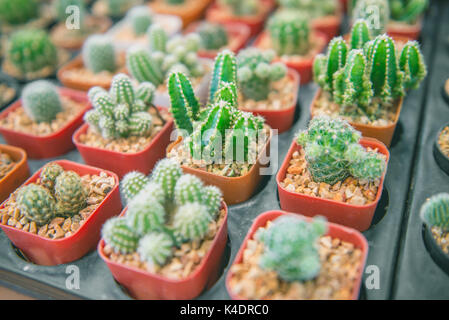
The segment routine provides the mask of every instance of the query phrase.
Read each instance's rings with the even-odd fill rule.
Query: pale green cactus
[[[228,35],[226,29],[222,25],[208,22],[202,22],[199,26],[197,30],[201,40],[201,45],[203,49],[210,50],[217,50],[227,45],[228,43]]]
[[[139,238],[138,234],[128,226],[126,219],[121,217],[113,217],[104,224],[102,228],[102,236],[106,244],[110,246],[116,253],[127,254],[135,252],[137,249]]]
[[[128,202],[132,199],[149,183],[149,179],[143,173],[136,171],[132,171],[125,175],[122,180],[120,188],[127,202]]]
[[[449,231],[449,194],[445,193],[441,193],[433,196],[424,203],[421,208],[420,213],[421,220],[429,227],[436,227],[440,228],[445,232]]]
[[[174,191],[174,198],[177,205],[180,206],[185,204],[189,202],[201,202],[203,197],[204,187],[203,182],[197,177],[193,175],[189,174],[184,174],[186,175],[181,176],[177,182]]]
[[[166,200],[173,199],[174,195],[175,186],[177,181],[182,175],[182,170],[179,165],[175,160],[166,158],[159,161],[156,165],[154,169],[151,177],[152,181],[153,181],[159,184],[164,192]]]
[[[140,239],[138,246],[137,251],[140,256],[141,260],[146,262],[151,266],[157,265],[160,266],[164,265],[167,261],[167,260],[173,256],[173,249],[174,243],[172,239],[168,234],[164,233],[153,232],[146,235]]]
[[[65,171],[58,175],[55,181],[54,192],[55,198],[57,201],[57,210],[59,215],[66,216],[72,216],[77,213],[85,207],[86,207],[87,203],[88,190],[84,186],[79,175],[73,171]]]
[[[152,231],[161,230],[163,225],[165,224],[166,214],[164,207],[156,199],[151,197],[145,192],[141,192],[129,202],[128,209],[126,216],[126,220],[129,227],[133,230],[140,236],[142,236]]]
[[[40,185],[34,184],[29,184],[19,189],[16,201],[17,202],[17,206],[22,214],[23,214],[30,220],[34,222],[39,225],[42,225],[47,223],[55,216],[56,202],[50,191],[46,188]]]
[[[180,236],[184,240],[190,241],[202,239],[206,235],[208,231],[208,226],[212,219],[207,207],[207,206],[194,202],[192,203],[187,203],[179,207],[176,212],[174,216],[173,227],[176,235]]]
[[[112,39],[105,35],[96,34],[98,35],[92,35],[87,38],[83,46],[82,51],[82,55],[83,61],[85,66],[94,73],[98,73],[104,71],[114,72],[117,68],[116,61],[116,55]]]
[[[28,117],[35,122],[50,122],[56,118],[57,114],[61,112],[63,109],[58,89],[55,85],[48,81],[44,80],[38,80],[28,84],[25,86],[21,95],[23,108]]]
[[[56,179],[64,170],[59,164],[55,163],[48,163],[42,170],[40,174],[40,184],[44,186],[49,190],[53,190],[55,183]]]

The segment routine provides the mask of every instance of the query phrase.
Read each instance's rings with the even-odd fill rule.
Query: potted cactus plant
[[[56,48],[46,31],[39,29],[25,29],[14,32],[9,38],[5,46],[5,57],[2,66],[2,71],[7,74],[21,81],[27,81],[34,80],[38,78],[45,78],[53,75],[61,64],[67,62],[70,56],[65,50]]]
[[[208,9],[206,13],[206,18],[208,21],[222,24],[229,23],[239,23],[247,25],[250,29],[251,36],[257,35],[263,27],[265,21],[268,16],[275,6],[275,0],[215,0],[211,6]]]
[[[34,263],[41,265],[54,265],[67,263],[78,259],[96,247],[100,237],[101,225],[109,218],[119,213],[121,209],[118,178],[114,173],[64,160],[59,160],[48,164],[39,170],[8,198],[0,207],[0,226],[11,241],[17,247]]]
[[[52,29],[50,34],[53,42],[56,46],[67,49],[74,50],[80,49],[86,38],[90,35],[96,33],[103,33],[108,30],[112,23],[110,19],[106,17],[100,17],[87,14],[87,9],[84,0],[55,0],[53,6],[58,22]],[[78,8],[79,12],[79,26],[75,26],[71,29],[67,27],[67,20],[70,14],[66,11],[70,6],[74,6]]]
[[[95,86],[99,86],[105,89],[109,89],[114,75],[117,73],[125,71],[125,60],[124,54],[119,52],[114,46],[112,39],[107,35],[98,34],[89,36],[83,45],[81,54],[59,69],[57,76],[59,81],[67,87],[79,90],[86,91]]]
[[[206,287],[210,287],[217,278],[227,238],[227,206],[222,200],[221,190],[213,186],[204,186],[203,182],[195,176],[183,173],[179,164],[170,159],[163,159],[156,166],[150,179],[136,172],[129,173],[122,181],[122,189],[129,199],[128,205],[119,218],[110,219],[104,226],[102,232],[103,238],[98,247],[99,255],[106,263],[117,281],[128,290],[133,297],[139,299],[192,299],[199,295]]]
[[[298,98],[299,76],[295,70],[289,69],[281,62],[273,62],[275,55],[274,50],[261,50],[257,48],[249,48],[241,51],[237,56],[237,73],[240,92],[239,97],[239,110],[248,111],[256,115],[265,118],[267,124],[273,129],[277,129],[279,133],[287,131],[292,126]]]
[[[23,28],[45,28],[50,24],[53,18],[51,10],[48,10],[49,6],[41,1],[37,0],[0,0],[0,30],[4,35]]]
[[[113,19],[117,19],[123,17],[129,9],[130,9],[134,6],[141,5],[143,4],[143,0],[96,0],[92,6],[92,11],[94,15],[99,16],[107,16]]]
[[[327,44],[327,40],[326,36],[318,32],[310,33],[310,24],[308,18],[299,11],[285,9],[275,13],[268,21],[265,31],[261,33],[255,42],[255,46],[261,49],[271,49],[275,50],[277,56],[275,60],[282,62],[299,73],[301,84],[308,83],[312,78],[312,67],[314,57],[321,52]]]
[[[27,162],[27,157],[26,153],[23,149],[11,146],[0,144],[0,203],[2,202],[15,190],[29,177],[29,170]]]
[[[325,219],[317,217],[313,219],[280,211],[270,211],[262,214],[256,218],[243,243],[226,277],[226,284],[227,290],[232,299],[271,300],[341,300],[358,299],[362,276],[368,252],[368,243],[364,236],[355,230],[331,223],[327,223]]]
[[[376,208],[382,193],[383,182],[389,156],[389,152],[381,142],[373,139],[364,138],[343,119],[324,116],[312,118],[307,130],[300,132],[293,142],[281,167],[276,177],[281,209],[309,216],[322,215],[332,222],[337,223],[363,231],[369,228]]]
[[[365,136],[376,138],[388,146],[390,145],[399,117],[403,100],[407,90],[418,88],[420,83],[426,75],[426,66],[417,41],[410,41],[406,43],[402,50],[398,53],[395,41],[387,35],[380,35],[370,42],[370,34],[365,20],[358,20],[351,32],[349,45],[340,37],[334,38],[329,45],[328,51],[326,55],[321,54],[316,57],[314,63],[314,76],[315,80],[321,88],[317,93],[311,105],[311,116],[325,114],[343,117]]]
[[[237,90],[236,59],[234,54],[226,49],[217,56],[210,85],[209,100],[207,106],[201,110],[198,101],[193,92],[192,85],[186,76],[180,72],[172,73],[168,81],[169,93],[171,101],[171,109],[178,132],[178,139],[167,148],[167,157],[175,159],[181,163],[184,171],[198,176],[208,184],[215,185],[223,191],[225,201],[229,204],[240,203],[250,198],[261,179],[261,166],[268,165],[269,144],[272,134],[271,128],[265,124],[263,118],[257,117],[250,113],[238,110]]]
[[[46,80],[37,80],[26,85],[21,94],[21,98],[6,109],[0,115],[0,132],[6,140],[8,144],[22,148],[27,152],[28,157],[37,159],[44,158],[55,157],[63,154],[74,148],[71,137],[74,132],[82,123],[82,119],[84,114],[89,107],[88,101],[85,93],[62,87],[58,88],[50,82]]]
[[[93,87],[88,94],[93,109],[86,113],[84,118],[86,122],[73,136],[73,140],[84,160],[88,164],[113,171],[121,177],[131,170],[136,169],[145,173],[149,173],[157,161],[165,156],[165,149],[169,142],[173,123],[166,111],[158,108],[153,103],[155,88],[151,83],[144,82],[136,86],[126,74],[116,74],[113,79],[109,92],[100,87]]]
[[[211,0],[154,0],[149,4],[152,9],[156,12],[162,14],[166,14],[178,16],[183,22],[183,27],[185,27],[194,21],[199,19],[203,14],[209,4],[210,4]]]
[[[200,40],[200,49],[197,54],[201,57],[214,59],[220,50],[228,49],[236,53],[238,53],[246,44],[250,37],[250,30],[246,25],[239,23],[230,23],[222,24],[205,21],[202,22],[190,24],[186,31],[189,33],[194,32],[198,33]]]
[[[138,45],[131,47],[126,54],[126,64],[128,72],[139,82],[151,82],[157,88],[155,96],[155,103],[159,106],[168,107],[170,103],[167,89],[166,80],[169,74],[174,71],[181,71],[191,76],[193,81],[196,94],[204,101],[207,94],[208,71],[210,67],[210,60],[204,59],[200,59],[197,54],[200,44],[199,36],[195,33],[184,35],[177,35],[169,39],[167,34],[161,26],[154,24],[148,29],[149,47]]]

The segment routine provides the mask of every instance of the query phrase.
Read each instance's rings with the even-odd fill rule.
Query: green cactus
[[[17,202],[17,206],[22,214],[24,214],[29,220],[34,221],[37,225],[42,225],[47,223],[54,217],[56,205],[56,202],[49,190],[42,186],[35,184],[29,184],[19,189],[16,201]]]
[[[7,51],[7,58],[19,71],[25,75],[28,73],[39,71],[47,67],[54,68],[57,63],[57,51],[55,46],[48,35],[44,30],[34,29],[26,29],[15,32],[9,39]]]
[[[179,5],[185,3],[185,0],[165,0],[165,2],[171,5]]]
[[[299,10],[306,13],[308,17],[314,18],[323,17],[329,15],[334,15],[337,9],[337,2],[333,0],[323,0],[319,1],[309,0],[278,0],[279,5],[283,8]]]
[[[352,128],[346,121],[339,118],[334,119],[326,116],[319,116],[312,119],[309,124],[307,131],[302,131],[298,134],[297,143],[304,148],[308,168],[315,182],[324,182],[332,185],[347,178],[349,175],[354,174],[356,179],[365,179],[369,181],[374,181],[380,178],[385,170],[386,164],[382,156],[376,153],[366,151],[364,148],[359,147],[360,133]]]
[[[168,40],[168,36],[164,29],[158,24],[153,24],[147,31],[147,32],[149,43],[150,50],[153,52],[165,52],[166,50],[166,45]]]
[[[124,176],[121,182],[121,190],[127,202],[131,200],[149,183],[149,179],[143,173],[136,171],[132,171]]]
[[[141,4],[142,0],[106,0],[108,11],[109,16],[114,17],[114,18],[123,16],[129,9],[138,4]]]
[[[5,22],[12,25],[17,25],[26,23],[36,18],[38,18],[40,9],[38,1],[34,0],[0,0],[0,21]]]
[[[84,186],[79,175],[73,171],[65,171],[58,175],[55,181],[54,192],[58,207],[58,214],[65,216],[71,216],[78,213],[87,205],[86,199],[87,201],[88,191]]]
[[[237,63],[235,54],[229,50],[225,49],[219,53],[216,57],[214,62],[214,66],[210,83],[209,88],[209,103],[214,103],[216,94],[223,85],[228,83],[236,85],[237,83]],[[234,97],[238,96],[235,88]]]
[[[350,36],[350,41],[349,39],[351,49],[362,49],[367,42],[371,41],[372,37],[371,36],[371,32],[366,21],[362,19],[358,19],[360,20],[355,21],[351,29]]]
[[[272,46],[279,56],[288,55],[286,56],[299,55],[305,55],[310,49],[310,38],[309,40],[310,33],[309,20],[301,12],[293,10],[281,10],[274,14],[268,21],[268,29],[270,36]]]
[[[216,218],[215,217],[219,211],[220,210],[223,197],[222,193],[220,189],[214,186],[205,186],[207,187],[203,188],[202,203],[208,207],[210,213],[212,218]]]
[[[208,231],[208,226],[212,219],[207,207],[204,205],[194,202],[192,203],[187,203],[179,207],[176,212],[173,219],[173,227],[176,235],[180,236],[183,240],[190,241],[202,239],[206,235]]]
[[[161,186],[158,183],[151,181],[149,183],[144,186],[141,192],[141,193],[145,194],[149,197],[153,198],[158,202],[163,205],[166,203],[165,193]]]
[[[352,17],[353,21],[360,19],[366,20],[369,27],[372,35],[377,36],[386,33],[386,27],[389,21],[390,16],[390,12],[388,0],[357,0],[357,1],[352,11]]]
[[[219,3],[225,6],[230,8],[233,14],[240,16],[244,16],[253,15],[257,13],[258,11],[258,5],[259,5],[257,0],[219,0]]]
[[[44,80],[38,80],[28,84],[25,86],[21,95],[23,109],[32,121],[37,122],[50,122],[55,119],[57,114],[61,112],[63,108],[58,90],[51,82]]]
[[[259,229],[255,236],[256,240],[262,242],[264,246],[264,250],[259,262],[261,268],[275,271],[281,279],[289,282],[296,281],[305,281],[313,279],[319,274],[321,267],[321,263],[318,248],[318,239],[327,232],[326,219],[319,217],[314,218],[312,222],[307,222],[299,218],[291,216],[281,216],[272,222],[272,224],[266,229]]]
[[[169,258],[173,257],[173,249],[174,243],[172,239],[169,235],[165,233],[160,233],[154,232],[144,236],[144,237],[140,239],[137,251],[140,256],[140,258],[151,266],[156,265],[161,266],[165,264]]]
[[[132,46],[127,52],[126,56],[126,60],[127,68],[134,78],[140,82],[148,81],[156,86],[158,86],[162,84],[164,80],[164,75],[161,66],[157,61],[153,59],[149,52],[141,46]]]
[[[416,41],[408,41],[403,48],[399,60],[399,66],[401,70],[404,74],[404,87],[407,89],[417,89],[422,80],[424,79],[427,74],[427,69],[424,60],[423,56],[419,48],[419,43]]]
[[[154,198],[145,192],[142,192],[132,199],[129,203],[126,218],[128,226],[140,236],[142,236],[152,231],[161,230],[162,226],[165,224],[166,214],[164,207]]]
[[[88,69],[95,73],[98,73],[104,71],[114,72],[117,68],[115,51],[114,46],[112,41],[109,37],[105,35],[98,35],[92,35],[87,38],[83,46],[82,51],[82,56],[84,64]]]
[[[110,246],[116,253],[127,254],[134,253],[137,249],[138,245],[139,237],[134,230],[129,227],[125,218],[119,217],[113,217],[104,224],[102,228],[102,236],[106,244]]]
[[[449,194],[445,193],[441,193],[433,196],[424,203],[421,208],[420,213],[421,220],[429,227],[436,227],[440,228],[445,232],[449,231]]]
[[[140,36],[146,33],[149,27],[153,22],[154,19],[153,14],[148,6],[137,6],[130,9],[127,13],[126,18],[130,23],[135,34]]]
[[[151,176],[151,180],[157,183],[161,186],[167,200],[173,199],[175,187],[178,180],[182,175],[182,170],[179,165],[175,160],[166,158],[159,161],[156,165]]]
[[[428,5],[428,0],[390,0],[391,18],[396,21],[400,21],[405,22],[409,24],[414,24],[422,16]]]
[[[201,39],[201,45],[203,49],[210,50],[217,50],[227,45],[229,40],[228,35],[226,29],[222,25],[208,22],[202,22],[198,28],[197,31]]]
[[[238,69],[237,71],[238,79],[241,91],[245,98],[258,101],[267,99],[270,92],[272,83],[285,77],[287,70],[286,66],[282,63],[272,63],[275,56],[274,52],[270,50],[262,51],[256,48],[248,48],[240,52],[237,57]]]
[[[189,202],[201,202],[202,200],[203,190],[204,186],[202,181],[194,175],[188,174],[184,174],[186,175],[181,176],[177,182],[174,191],[174,198],[177,205],[180,206],[185,204]]]
[[[56,179],[64,170],[59,164],[55,163],[48,163],[42,170],[40,174],[40,184],[44,186],[49,190],[53,190],[55,183]]]

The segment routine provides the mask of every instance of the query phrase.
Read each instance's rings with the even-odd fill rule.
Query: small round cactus
[[[441,228],[445,232],[449,231],[449,193],[441,193],[433,196],[425,202],[421,208],[420,212],[420,216],[423,222],[430,227],[437,227]]]
[[[76,214],[87,205],[86,200],[87,200],[88,192],[84,186],[79,175],[73,171],[65,171],[58,176],[55,181],[54,191],[55,197],[58,202],[58,210],[60,210],[59,214],[64,215],[68,215],[70,216]]]
[[[215,218],[221,207],[221,205],[223,197],[222,193],[220,189],[214,186],[207,186],[203,189],[202,202],[202,203],[208,207],[210,213],[212,218]]]
[[[226,29],[221,25],[208,22],[203,22],[205,23],[201,23],[197,30],[201,40],[201,45],[203,49],[210,50],[217,50],[227,45],[228,43],[228,35]]]
[[[115,252],[123,254],[127,254],[132,253],[136,251],[138,245],[139,237],[127,224],[126,219],[121,217],[115,217],[110,219],[103,225],[102,232],[102,236],[106,244],[110,246]]]
[[[55,119],[57,114],[62,111],[62,105],[58,89],[51,82],[44,80],[37,80],[26,85],[22,93],[22,105],[26,114],[35,122],[50,122]]]
[[[39,225],[42,225],[47,223],[54,217],[56,205],[55,199],[54,199],[49,190],[42,186],[35,184],[30,184],[23,187],[18,191],[17,202],[18,207],[21,213],[25,215],[29,220],[33,221]]]
[[[85,42],[82,49],[82,54],[84,65],[90,70],[94,73],[98,73],[104,71],[114,72],[116,69],[116,62],[115,49],[112,41],[107,35],[90,35]]]
[[[203,182],[197,177],[193,175],[189,174],[185,174],[180,177],[177,182],[174,191],[174,198],[177,205],[180,206],[185,204],[189,202],[202,202],[203,187],[204,188]]]
[[[149,27],[152,23],[154,18],[152,12],[148,6],[138,6],[131,8],[128,12],[126,17],[129,21],[135,34],[140,36],[146,33]]]
[[[156,165],[151,177],[153,181],[159,184],[162,188],[167,199],[173,199],[175,186],[178,180],[182,175],[182,170],[176,160],[167,158],[159,161]]]
[[[40,174],[40,183],[48,189],[53,190],[55,183],[56,179],[64,170],[59,164],[55,163],[48,163],[42,170]]]
[[[159,233],[155,232],[146,235],[140,239],[137,250],[141,260],[147,263],[152,266],[155,265],[161,266],[165,264],[168,259],[173,255],[173,248],[174,244],[173,241],[169,235],[165,233]]]
[[[12,25],[24,24],[38,17],[39,13],[39,5],[38,1],[34,0],[0,0],[0,20]]]
[[[209,224],[212,220],[207,207],[196,202],[194,203],[187,203],[177,208],[177,210],[174,216],[173,226],[176,235],[180,236],[184,240],[189,240],[202,239],[207,233]]]
[[[149,183],[149,179],[142,173],[137,171],[132,171],[124,176],[121,182],[121,190],[127,201],[131,200]]]
[[[128,206],[128,211],[126,215],[126,219],[129,227],[133,229],[135,232],[141,236],[155,230],[160,230],[165,223],[166,215],[165,209],[157,200],[153,198],[149,195],[144,192],[142,192],[131,201]]]

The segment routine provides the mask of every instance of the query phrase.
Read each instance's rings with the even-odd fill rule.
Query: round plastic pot
[[[445,272],[449,275],[449,255],[444,252],[438,244],[434,237],[433,237],[431,229],[427,226],[423,224],[422,229],[422,234],[425,246],[430,255],[436,264]]]
[[[8,105],[17,98],[20,88],[16,80],[13,78],[5,74],[1,74],[0,72],[0,84],[5,84],[9,87],[13,89],[14,89],[15,93],[12,98],[6,101],[2,104],[0,104],[0,110],[7,106]]]
[[[357,248],[361,250],[362,254],[361,258],[362,262],[354,280],[354,288],[351,294],[351,300],[357,300],[358,298],[363,273],[366,262],[369,247],[366,238],[361,233],[356,230],[332,223],[328,222],[327,226],[328,230],[327,235],[333,238],[337,238],[343,241],[351,243]],[[286,215],[291,215],[291,213],[275,210],[277,211],[269,211],[261,214],[255,219],[240,248],[233,263],[233,265],[241,263],[243,260],[244,250],[246,249],[248,240],[253,239],[255,232],[260,228],[266,226],[267,222],[272,221],[281,216]],[[227,292],[233,300],[244,300],[246,299],[232,292],[230,285],[230,281],[233,275],[232,271],[229,271],[226,277],[226,284]],[[296,216],[307,221],[311,221],[311,218],[305,217],[297,214]],[[232,270],[232,267],[228,270]]]
[[[73,90],[66,88],[59,88],[60,94],[73,100],[80,103],[85,103],[85,106],[82,112],[81,112],[61,129],[51,134],[42,136],[38,136],[0,127],[0,132],[3,136],[5,140],[9,145],[13,145],[21,148],[25,150],[29,158],[35,159],[50,158],[59,156],[66,153],[75,147],[72,141],[72,136],[75,131],[83,122],[83,115],[90,107],[86,93]],[[6,109],[0,114],[0,119],[7,117],[7,115],[22,106],[20,99]]]
[[[227,32],[228,38],[230,41],[229,46],[225,47],[237,54],[246,44],[250,37],[250,31],[248,26],[244,24],[240,23],[224,23],[223,26]],[[200,49],[197,56],[205,58],[214,59],[216,56],[223,48],[219,50],[212,50]],[[192,23],[186,28],[186,33],[196,32],[199,26],[199,23]]]
[[[169,119],[161,130],[150,142],[145,149],[135,153],[125,153],[102,149],[84,144],[80,141],[80,135],[86,133],[89,125],[85,124],[78,129],[73,136],[73,141],[84,160],[87,164],[115,172],[121,178],[130,171],[137,170],[147,175],[152,169],[157,161],[165,157],[165,149],[170,142],[170,136],[173,129],[173,120]]]
[[[181,18],[184,28],[192,22],[199,19],[203,14],[209,4],[212,0],[188,0],[183,4],[176,5],[172,5],[168,4],[166,0],[156,0],[149,4],[149,5],[154,12],[165,14],[175,15]]]
[[[30,176],[29,169],[27,162],[27,156],[24,150],[19,148],[6,145],[0,144],[0,152],[8,154],[13,160],[15,164],[12,170],[7,173],[0,181],[0,203],[7,199],[11,193],[15,190]]]
[[[382,193],[385,174],[381,178],[376,197],[372,203],[365,205],[354,205],[342,202],[307,195],[289,191],[280,185],[287,174],[290,160],[294,152],[302,149],[294,140],[276,177],[280,204],[281,209],[287,211],[312,217],[318,215],[325,216],[329,221],[350,227],[361,231],[365,231],[370,227],[374,214]],[[378,152],[386,156],[387,165],[389,158],[389,151],[383,143],[371,138],[362,138],[359,143],[365,148],[369,147],[378,150]]]
[[[267,125],[269,125],[273,129],[277,129],[279,134],[284,132],[290,129],[293,123],[296,108],[298,100],[298,90],[294,90],[294,97],[292,105],[287,108],[280,110],[259,110],[255,111],[242,108],[239,109],[250,112],[256,115],[264,117]],[[294,88],[299,88],[300,80],[300,76],[296,70],[288,68],[288,75],[294,82]]]
[[[314,59],[316,55],[322,52],[326,46],[328,41],[326,35],[318,32],[315,32],[311,37],[316,43],[316,47],[313,53],[308,56],[310,57],[302,58],[303,57],[297,58],[286,56],[276,57],[274,61],[280,61],[287,65],[290,68],[295,70],[299,73],[300,77],[300,83],[305,84],[311,81],[313,76],[312,68]],[[262,49],[267,49],[263,44],[269,42],[269,35],[265,30],[257,37],[253,45]]]
[[[405,23],[401,24],[391,23],[387,25],[387,32],[391,37],[396,38],[405,38],[409,40],[417,40],[419,37],[421,32],[422,26],[422,20],[420,19],[419,21],[414,24],[410,25]]]
[[[403,103],[403,97],[397,99],[395,103],[397,104],[396,111],[395,119],[393,123],[385,126],[372,126],[372,125],[349,122],[355,129],[361,132],[364,137],[368,137],[376,139],[380,141],[388,147],[390,147],[393,136],[398,122],[402,107]],[[311,107],[310,113],[312,118],[315,116],[314,112],[316,104],[320,97],[322,93],[322,89],[319,89],[316,94],[312,102]]]
[[[219,5],[216,1],[209,7],[206,13],[206,19],[209,21],[223,24],[228,23],[241,23],[247,25],[250,29],[250,33],[251,37],[257,35],[262,29],[264,25],[265,21],[270,13],[275,7],[276,5],[274,0],[260,0],[259,8],[262,10],[256,15],[250,16],[240,16],[230,15],[228,10]]]
[[[335,14],[316,18],[311,21],[311,25],[312,29],[316,31],[326,35],[328,42],[333,38],[338,35],[343,18],[343,11],[340,4],[338,6]]]
[[[19,248],[33,263],[40,265],[55,265],[68,263],[76,260],[82,257],[90,251],[94,250],[101,237],[100,233],[103,223],[110,218],[120,213],[122,208],[119,191],[119,179],[113,172],[104,171],[110,176],[114,177],[115,181],[115,185],[98,207],[85,221],[76,232],[66,238],[58,239],[50,239],[6,225],[0,224],[3,231],[15,246]],[[99,175],[103,170],[69,161],[65,160],[54,161],[65,169],[74,171],[80,175],[93,174]],[[36,182],[39,177],[41,170],[39,170],[29,179],[23,184],[26,185]]]
[[[439,166],[445,173],[449,175],[449,157],[444,154],[438,142],[442,131],[447,127],[449,126],[449,123],[446,123],[439,129],[434,141],[433,152],[435,160]]]
[[[102,238],[98,246],[98,253],[107,265],[116,281],[126,288],[132,297],[142,300],[190,300],[200,295],[203,290],[212,286],[219,276],[220,265],[226,244],[227,240],[227,220],[228,208],[223,201],[222,206],[226,212],[226,216],[210,248],[194,272],[184,279],[171,279],[136,268],[112,261],[105,255],[104,250],[105,243]],[[126,212],[126,207],[121,215],[122,217]]]
[[[262,179],[262,175],[260,173],[260,169],[267,166],[269,161],[270,147],[270,142],[273,134],[271,129],[270,134],[266,143],[262,149],[255,164],[251,168],[247,174],[239,177],[226,177],[207,172],[208,171],[193,168],[183,165],[182,168],[184,172],[198,176],[203,181],[208,185],[216,185],[223,193],[224,200],[228,205],[241,203],[249,199],[254,193]],[[167,149],[167,154],[175,147],[182,142],[182,138],[180,136],[178,140],[169,145]]]

